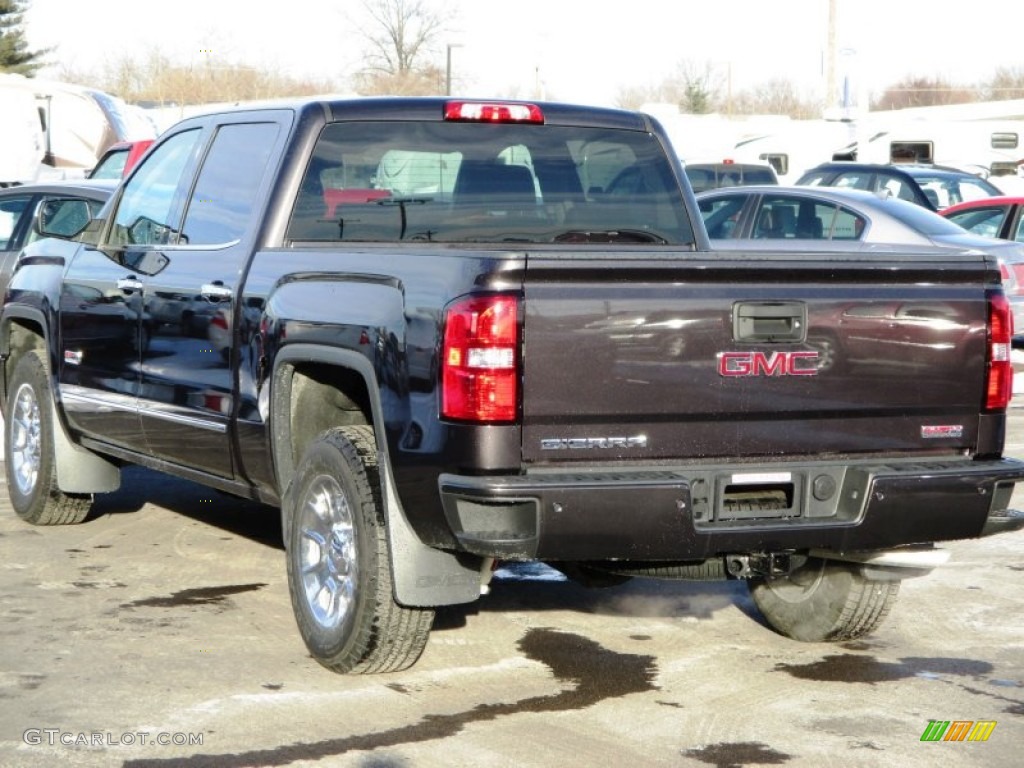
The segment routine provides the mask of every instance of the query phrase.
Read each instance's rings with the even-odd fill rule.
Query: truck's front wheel
[[[879,581],[866,578],[858,564],[812,558],[803,566],[785,577],[768,579],[758,578],[748,582],[755,603],[768,623],[781,634],[794,639],[807,642],[840,641],[862,637],[874,631],[882,622],[895,602],[899,588],[899,580]]]
[[[358,426],[331,429],[318,437],[305,452],[285,504],[288,525],[287,558],[290,595],[299,630],[310,653],[320,663],[335,672],[374,673],[406,669],[417,660],[426,645],[434,614],[433,610],[408,608],[394,602],[387,535],[377,476],[377,453],[372,428]]]
[[[27,522],[38,525],[76,524],[84,520],[90,510],[93,498],[91,494],[71,494],[63,492],[58,488],[54,444],[49,375],[41,350],[31,349],[17,360],[10,383],[5,422],[5,473],[12,505],[17,515]]]

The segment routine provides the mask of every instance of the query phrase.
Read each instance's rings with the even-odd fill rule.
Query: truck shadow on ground
[[[500,613],[521,611],[538,612],[565,610],[596,615],[635,618],[653,618],[707,620],[723,609],[736,609],[768,628],[750,597],[745,584],[738,581],[696,581],[664,580],[636,577],[620,585],[603,588],[587,587],[564,578],[556,571],[540,563],[502,564],[487,593],[476,603],[439,609],[434,625],[435,629],[456,629],[465,625],[471,616],[484,612]]]
[[[486,595],[473,604],[446,607],[438,611],[434,630],[456,629],[466,625],[468,617],[485,611],[498,613],[519,611],[544,612],[563,610],[600,615],[641,618],[710,619],[718,611],[734,607],[767,627],[750,598],[745,584],[739,581],[676,581],[637,577],[617,586],[598,588],[583,586],[544,564],[531,562],[517,563],[499,563]],[[146,505],[155,505],[181,516],[232,535],[259,543],[279,552],[284,550],[281,534],[279,511],[274,507],[224,494],[190,481],[136,466],[126,466],[122,471],[122,485],[117,491],[97,495],[89,521],[106,515],[145,514]]]
[[[122,469],[122,484],[117,491],[97,495],[93,508],[86,522],[107,515],[143,513],[145,505],[151,504],[188,518],[220,529],[227,533],[248,539],[282,551],[284,547],[281,535],[280,513],[276,508],[254,501],[235,497],[183,479],[137,466],[127,466]]]

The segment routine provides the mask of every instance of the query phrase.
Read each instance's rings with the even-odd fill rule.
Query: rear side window
[[[204,162],[191,196],[182,229],[181,242],[192,245],[224,244],[240,239],[246,231],[248,221],[254,215],[254,204],[261,187],[279,131],[276,123],[227,124],[219,128]]]
[[[844,188],[866,190],[870,190],[873,174],[869,172],[848,172],[840,175],[836,178],[832,185],[839,188]]]
[[[649,134],[632,131],[510,124],[393,122],[333,123],[325,128],[309,161],[292,213],[287,236],[292,240],[323,242],[360,242],[519,243],[602,242],[651,245],[692,243],[692,232],[677,180],[660,144]]]
[[[809,240],[829,240],[858,239],[864,231],[865,223],[861,217],[848,210],[828,203],[783,195],[764,197],[756,214],[754,238]]]
[[[901,177],[884,174],[879,174],[877,183],[879,191],[885,191],[889,193],[894,197],[912,202],[916,202],[917,198],[912,184]],[[931,198],[925,191],[925,196]]]

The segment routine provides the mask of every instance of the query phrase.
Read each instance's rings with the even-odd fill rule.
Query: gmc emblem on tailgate
[[[813,376],[818,374],[818,352],[813,351],[773,352],[769,354],[758,351],[750,352],[723,352],[718,354],[718,371],[721,376],[728,377],[773,376]]]

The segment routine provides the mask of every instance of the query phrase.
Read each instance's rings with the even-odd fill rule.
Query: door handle
[[[807,316],[807,306],[801,302],[740,302],[733,306],[733,340],[740,342],[801,342],[806,338]]]
[[[223,285],[219,280],[212,283],[203,284],[201,288],[201,294],[204,298],[217,301],[221,301],[230,300],[233,296],[233,292],[231,288]]]
[[[130,293],[134,291],[143,291],[143,283],[134,276],[129,276],[129,277],[118,279],[116,283],[117,288],[127,293]]]

